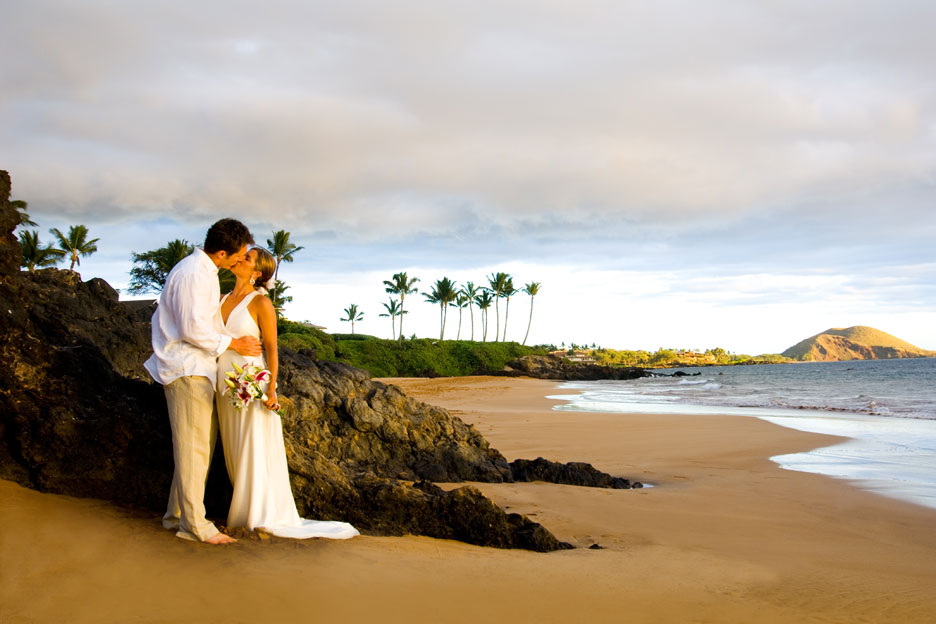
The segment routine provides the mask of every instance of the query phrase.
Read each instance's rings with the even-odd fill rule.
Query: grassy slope
[[[415,376],[455,376],[468,375],[481,371],[500,370],[508,362],[523,355],[546,352],[546,348],[528,347],[512,342],[501,343],[461,341],[442,341],[427,339],[404,340],[402,345],[394,341],[365,335],[329,334],[291,321],[281,320],[279,324],[279,344],[295,350],[314,349],[319,359],[346,362],[369,371],[374,377]]]

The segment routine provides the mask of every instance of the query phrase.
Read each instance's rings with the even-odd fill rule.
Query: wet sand
[[[936,622],[936,511],[861,491],[844,481],[779,469],[768,457],[834,443],[835,438],[785,429],[757,419],[734,416],[623,415],[551,411],[556,383],[529,379],[461,378],[428,380],[392,380],[415,397],[446,408],[477,427],[508,459],[544,457],[559,461],[587,461],[608,472],[655,485],[645,490],[606,490],[537,483],[476,485],[500,504],[536,520],[578,549],[547,554],[491,549],[420,537],[361,537],[348,541],[244,541],[227,548],[188,543],[163,530],[155,515],[121,509],[99,501],[42,494],[0,480],[0,624],[27,622],[268,622],[287,621],[448,622],[493,621],[542,622]]]

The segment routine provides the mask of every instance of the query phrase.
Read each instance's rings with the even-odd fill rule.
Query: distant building
[[[676,353],[679,361],[692,361],[709,363],[717,361],[716,360],[715,356],[709,352],[704,353],[696,351],[691,351],[681,350]]]
[[[569,350],[557,350],[551,352],[551,354],[568,360],[572,362],[583,363],[596,363],[596,359],[592,355],[591,351],[575,350],[569,353]]]

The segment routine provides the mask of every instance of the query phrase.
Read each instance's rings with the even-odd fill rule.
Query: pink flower
[[[265,396],[260,384],[271,380],[271,372],[253,364],[246,364],[242,367],[234,365],[235,370],[226,373],[225,386],[222,393],[228,393],[232,405],[237,409],[242,409],[246,407],[256,398],[260,398]]]

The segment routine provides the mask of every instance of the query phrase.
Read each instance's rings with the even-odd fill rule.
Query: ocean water
[[[576,390],[578,394],[549,397],[566,401],[553,409],[564,410],[643,413],[736,414],[761,418],[776,424],[805,431],[849,437],[850,441],[806,452],[772,457],[782,468],[818,473],[851,480],[855,485],[885,495],[936,509],[936,358],[910,359],[671,369],[656,371],[668,375],[679,370],[693,375],[685,377],[658,377],[619,381],[569,382],[560,386],[564,390]]]

